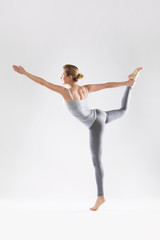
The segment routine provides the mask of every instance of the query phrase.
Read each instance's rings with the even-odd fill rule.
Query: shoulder
[[[86,88],[84,89],[88,92],[86,93],[89,93],[88,85],[84,85],[81,87]]]
[[[62,96],[66,102],[70,101],[69,89],[64,87],[63,89]]]
[[[62,93],[63,97],[65,97],[69,94],[66,93],[69,91],[67,88],[63,87],[63,89]]]

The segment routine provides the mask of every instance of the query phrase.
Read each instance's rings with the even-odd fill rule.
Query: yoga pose
[[[80,86],[77,83],[78,79],[81,79],[84,75],[80,73],[77,67],[71,64],[67,64],[63,66],[63,73],[61,77],[62,84],[66,84],[72,87],[68,89],[62,86],[56,85],[49,82],[39,77],[33,75],[29,73],[21,66],[13,65],[13,70],[17,72],[25,75],[34,81],[60,94],[64,99],[67,107],[69,111],[87,127],[89,132],[89,143],[91,154],[92,159],[95,171],[95,175],[97,187],[97,199],[94,206],[90,210],[96,211],[100,206],[101,204],[105,202],[103,186],[103,179],[104,173],[101,160],[102,154],[102,139],[104,131],[105,125],[112,121],[121,117],[126,113],[132,89],[136,81],[139,71],[143,69],[142,67],[136,68],[133,73],[128,76],[128,80],[123,82],[109,82],[98,84],[91,84]],[[107,88],[119,87],[121,86],[126,86],[122,99],[120,108],[115,110],[105,111],[98,109],[89,109],[87,103],[87,98],[89,93],[101,90]]]

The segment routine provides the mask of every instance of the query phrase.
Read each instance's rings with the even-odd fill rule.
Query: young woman
[[[73,116],[77,118],[88,128],[89,132],[89,142],[93,164],[95,169],[95,173],[97,188],[97,199],[94,206],[89,209],[94,211],[98,209],[101,204],[105,202],[103,187],[103,179],[104,173],[101,160],[102,152],[102,139],[104,131],[105,125],[112,121],[121,117],[126,113],[132,89],[136,81],[139,71],[143,69],[142,67],[136,68],[133,73],[128,76],[128,80],[123,82],[109,82],[98,84],[91,84],[80,86],[77,83],[78,79],[81,79],[84,75],[80,73],[77,67],[71,64],[67,64],[63,66],[63,73],[61,77],[62,83],[63,85],[67,84],[71,87],[68,89],[62,86],[56,85],[49,82],[39,77],[33,75],[29,73],[21,66],[13,65],[13,70],[17,72],[25,75],[34,81],[62,95],[65,101],[66,106]],[[113,110],[108,111],[104,111],[100,109],[89,109],[87,103],[87,98],[89,93],[101,90],[107,88],[119,87],[121,86],[126,86],[122,99],[121,104],[121,108]]]

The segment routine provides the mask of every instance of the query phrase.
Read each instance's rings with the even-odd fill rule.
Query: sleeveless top
[[[74,100],[72,95],[70,89],[68,89],[70,95],[73,101],[69,102],[65,102],[68,109],[74,117],[78,118],[83,124],[89,128],[90,128],[93,123],[95,120],[97,115],[96,113],[96,109],[89,109],[88,106],[87,99],[78,100]],[[86,91],[85,87],[83,87],[85,90]]]

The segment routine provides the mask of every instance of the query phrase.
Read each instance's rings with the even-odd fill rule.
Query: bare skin
[[[128,76],[129,82],[128,81],[128,86],[133,87],[136,81],[135,79],[138,77],[140,71],[144,69],[145,68],[140,67],[138,68],[136,68],[133,72],[133,73]]]
[[[130,79],[136,79],[138,77],[140,69],[141,70],[143,70],[143,68],[141,67],[137,68],[133,71],[134,72],[127,77]]]
[[[94,206],[89,209],[93,211],[99,210],[98,209],[105,201],[105,200],[104,196],[98,196]]]

